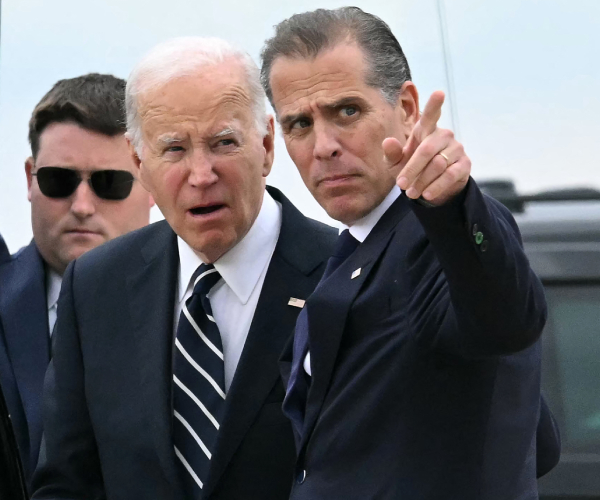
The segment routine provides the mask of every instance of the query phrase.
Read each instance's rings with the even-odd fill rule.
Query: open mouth
[[[190,212],[194,215],[204,215],[212,213],[217,211],[224,207],[224,205],[209,205],[211,206],[197,207],[190,209]]]

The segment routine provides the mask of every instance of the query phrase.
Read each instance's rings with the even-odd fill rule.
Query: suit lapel
[[[44,378],[49,359],[50,345],[44,263],[33,241],[14,257],[13,261],[6,264],[2,278],[6,288],[0,299],[0,308],[5,336],[6,346],[26,418],[28,423],[30,453],[31,461],[37,461],[37,444],[31,447],[31,443],[39,443],[42,431],[41,412],[41,396]]]
[[[311,358],[312,380],[308,396],[302,439],[300,446],[301,451],[308,441],[320,412],[330,384],[339,348],[351,306],[392,237],[397,224],[410,210],[408,202],[404,195],[401,195],[384,214],[365,240],[357,249],[329,278],[319,285],[306,305],[309,324],[309,342]]]
[[[128,301],[137,343],[137,362],[140,372],[141,391],[144,401],[144,409],[151,424],[147,432],[155,442],[156,450],[168,480],[175,487],[179,486],[171,434],[171,416],[172,350],[175,301],[179,261],[176,236],[166,222],[157,223],[157,230],[141,249],[142,262],[137,270],[131,270],[127,282]]]
[[[268,188],[271,194],[282,206],[282,225],[277,245],[269,266],[245,346],[227,397],[227,405],[216,448],[213,455],[210,473],[204,492],[205,498],[209,497],[262,408],[266,399],[280,379],[278,359],[287,341],[292,335],[299,308],[288,305],[290,297],[306,299],[314,289],[324,269],[326,260],[335,238],[319,239],[307,237],[316,233],[307,221],[279,191]]]

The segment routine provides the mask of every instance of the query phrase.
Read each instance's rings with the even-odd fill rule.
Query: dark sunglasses
[[[41,167],[31,176],[36,176],[40,190],[44,195],[50,198],[65,198],[71,196],[75,191],[82,180],[81,174],[78,170],[60,167]],[[90,186],[96,195],[100,198],[108,200],[123,200],[127,198],[131,192],[134,178],[130,172],[122,170],[99,170],[91,173],[87,181]]]

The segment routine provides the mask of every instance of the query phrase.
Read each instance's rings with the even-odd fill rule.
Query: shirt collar
[[[47,305],[49,310],[57,304],[59,298],[62,281],[62,277],[57,273],[53,270],[48,268],[46,276]]]
[[[344,229],[349,229],[350,234],[356,238],[361,243],[365,240],[371,231],[383,215],[400,195],[402,190],[395,184],[392,189],[380,204],[365,216],[357,221],[351,226],[342,225],[340,229],[340,234]]]
[[[269,263],[277,242],[281,225],[281,206],[265,191],[260,212],[250,229],[243,239],[216,261],[214,265],[223,279],[243,304],[247,303],[265,268]],[[183,300],[187,291],[191,285],[191,278],[196,270],[203,262],[190,246],[182,239],[177,237],[180,263],[179,272],[179,303]]]

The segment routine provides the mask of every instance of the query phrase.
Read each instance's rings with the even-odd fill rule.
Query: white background
[[[445,6],[460,138],[473,162],[473,175],[476,179],[511,178],[522,193],[546,188],[582,185],[600,187],[599,151],[600,81],[600,0],[445,0]],[[13,252],[31,239],[29,204],[26,198],[25,159],[30,153],[27,137],[27,123],[35,105],[57,80],[92,72],[112,73],[125,79],[134,63],[152,46],[163,40],[182,35],[220,36],[245,47],[257,62],[263,41],[273,34],[273,25],[296,12],[342,6],[345,2],[320,0],[289,1],[109,0],[2,0],[0,63],[0,230]],[[435,0],[369,0],[354,3],[388,22],[405,50],[423,103],[434,89],[447,90],[440,31]],[[276,146],[276,162],[268,182],[282,189],[305,214],[323,220],[328,219],[303,186],[279,136]],[[450,127],[449,106],[442,123]],[[153,208],[153,219],[161,218],[158,210]]]

